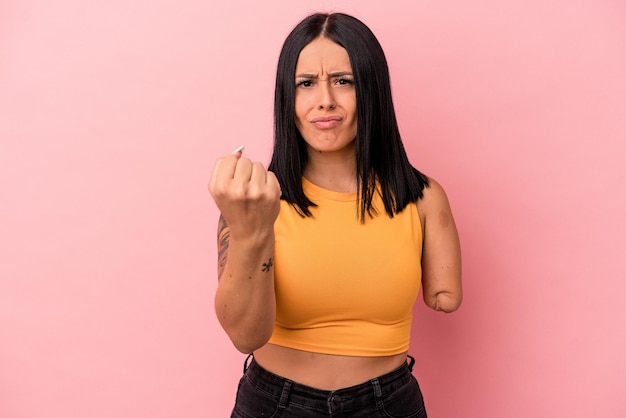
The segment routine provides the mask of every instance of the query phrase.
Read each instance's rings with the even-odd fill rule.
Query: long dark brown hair
[[[315,205],[305,194],[302,187],[302,176],[308,157],[305,143],[295,124],[295,70],[300,51],[313,40],[320,36],[326,37],[343,47],[348,53],[354,78],[357,108],[356,165],[358,195],[358,217],[365,222],[365,214],[372,216],[375,211],[371,204],[374,193],[380,193],[386,213],[391,217],[400,212],[411,202],[415,202],[423,196],[423,189],[428,186],[428,178],[410,164],[400,136],[392,99],[388,66],[382,47],[370,29],[358,19],[342,13],[323,14],[317,13],[306,18],[295,27],[285,40],[279,57],[276,80],[274,112],[274,147],[269,169],[275,173],[281,185],[283,199],[290,203],[302,216],[311,216],[310,207]]]

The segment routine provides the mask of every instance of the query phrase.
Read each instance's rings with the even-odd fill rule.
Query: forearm
[[[266,344],[272,334],[276,311],[273,259],[274,251],[274,223],[279,213],[281,191],[279,183],[274,174],[265,170],[262,164],[242,157],[242,149],[237,149],[235,153],[217,160],[209,182],[209,189],[221,213],[218,225],[218,287],[215,298],[216,313],[219,321],[237,349],[242,352],[249,353]]]
[[[265,344],[269,339],[273,330],[276,308],[274,285],[274,270],[273,266],[274,238],[272,233],[265,237],[258,237],[238,240],[231,237],[227,257],[220,271],[220,277],[215,299],[215,306],[218,319],[238,350],[245,353],[251,352]]]

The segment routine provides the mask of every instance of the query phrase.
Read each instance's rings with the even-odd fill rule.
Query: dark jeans
[[[244,364],[244,374],[240,381],[234,409],[230,418],[290,418],[320,418],[324,417],[377,418],[427,418],[421,391],[417,381],[411,373],[414,359],[410,356],[411,364],[405,364],[391,372],[355,386],[332,391],[321,390],[297,383],[274,374],[264,369],[250,355]],[[248,359],[252,359],[249,365]]]

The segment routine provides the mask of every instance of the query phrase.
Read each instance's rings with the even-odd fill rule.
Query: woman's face
[[[353,144],[357,131],[356,96],[351,64],[346,50],[328,38],[318,37],[303,48],[297,62],[295,74],[295,121],[297,128],[307,144],[309,151],[326,152],[350,151],[355,152]]]

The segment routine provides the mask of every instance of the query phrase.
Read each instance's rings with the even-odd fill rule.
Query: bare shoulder
[[[429,185],[423,189],[423,196],[417,203],[418,209],[420,213],[420,217],[423,225],[429,219],[437,217],[440,222],[447,220],[443,218],[451,218],[451,211],[449,201],[446,192],[439,182],[432,178],[428,177]],[[451,219],[447,219],[448,223]]]

